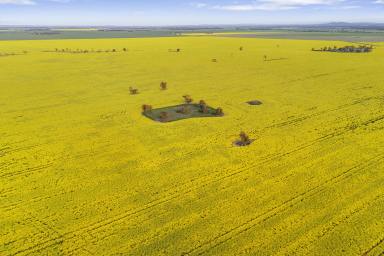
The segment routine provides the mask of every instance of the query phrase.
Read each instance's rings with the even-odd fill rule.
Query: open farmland
[[[206,37],[36,41],[0,41],[0,52],[28,53],[0,57],[0,255],[382,255],[384,251],[384,61],[384,44],[377,43],[372,53],[350,54],[310,51],[326,46],[346,46],[345,42],[303,41],[273,39]],[[197,101],[203,99],[211,106],[223,108],[225,115],[219,118],[198,118],[166,123],[155,122],[143,116],[141,110],[142,104],[151,104],[155,109],[183,104],[182,95],[190,95]],[[242,130],[255,140],[249,147],[237,147],[232,145]],[[57,49],[119,49],[115,52],[59,53]],[[263,105],[251,106],[245,102],[259,99]],[[168,90],[160,91],[159,83],[167,80]],[[129,86],[137,87],[140,94],[130,95]],[[178,48],[180,52],[168,51]]]
[[[362,32],[331,32],[333,31],[325,32],[318,32],[310,31],[312,32],[298,31],[272,31],[268,32],[240,33],[216,33],[217,36],[233,37],[254,38],[286,39],[307,40],[334,40],[352,42],[384,42],[384,34],[382,31]]]

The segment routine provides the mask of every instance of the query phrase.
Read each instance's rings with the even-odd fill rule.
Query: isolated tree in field
[[[190,95],[184,95],[183,97],[186,104],[190,104],[194,101],[193,100]]]
[[[144,113],[151,112],[153,108],[152,107],[151,105],[146,105],[146,104],[142,106],[142,109]]]
[[[224,114],[223,109],[221,108],[217,108],[215,112],[216,115],[219,116],[223,116]]]
[[[217,61],[217,59],[212,59],[212,62],[216,63]]]
[[[135,95],[138,94],[138,89],[136,89],[132,87],[129,88],[130,92],[131,95]]]
[[[112,49],[112,52],[116,52],[116,49]]]
[[[176,52],[180,52],[181,50],[182,49],[178,48],[177,47]]]
[[[162,81],[160,84],[161,91],[162,90],[167,90],[167,82]]]
[[[200,100],[199,105],[199,111],[205,114],[208,113],[208,108],[206,102],[204,100]]]
[[[126,52],[127,50],[127,48],[123,48],[123,51]]]
[[[267,61],[267,56],[265,54],[263,58],[264,58],[264,61]]]
[[[241,132],[239,136],[240,136],[240,140],[238,141],[238,145],[241,146],[246,146],[251,144],[252,142],[249,137],[245,132]]]
[[[241,51],[243,51],[243,47],[242,46],[238,49]]]

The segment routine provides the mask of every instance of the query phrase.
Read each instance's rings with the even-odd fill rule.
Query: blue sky
[[[331,22],[384,22],[384,0],[250,0],[240,0],[236,1],[218,0],[185,1],[181,0],[77,0],[0,0],[0,25],[128,25],[189,25],[212,24],[307,24]]]

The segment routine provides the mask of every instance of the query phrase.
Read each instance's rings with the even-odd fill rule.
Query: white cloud
[[[38,4],[38,2],[34,0],[0,0],[0,5],[34,5]],[[73,0],[47,0],[47,1],[59,3],[68,3],[72,1]]]
[[[0,0],[0,4],[5,4],[22,5],[32,5],[37,4],[34,1],[30,0]]]
[[[303,6],[320,5],[331,5],[339,3],[345,0],[260,0],[258,1],[254,1],[248,4],[243,4],[221,5],[217,5],[212,8],[217,9],[233,11],[241,11],[264,10],[285,10],[298,8]],[[379,1],[384,1],[384,0],[376,0]]]
[[[384,4],[384,0],[379,0],[375,1],[375,3],[380,4]]]
[[[72,1],[70,0],[48,0],[52,2],[63,3],[68,3]]]
[[[344,6],[340,8],[342,9],[358,9],[362,7],[358,5],[347,5],[349,6]]]
[[[190,3],[190,5],[196,8],[203,8],[208,6],[208,4],[200,2],[192,2],[194,3]]]

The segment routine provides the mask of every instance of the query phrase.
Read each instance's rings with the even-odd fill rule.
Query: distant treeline
[[[58,35],[62,33],[58,32],[52,31],[47,31],[45,32],[32,32],[33,35]]]
[[[325,47],[318,49],[312,48],[312,51],[334,52],[349,53],[367,53],[372,51],[373,50],[373,46],[372,45],[366,46],[368,45],[363,45],[359,46],[353,46],[335,47],[337,46],[331,47]]]
[[[44,51],[46,52],[50,52],[65,53],[71,53],[75,54],[80,53],[86,54],[87,53],[108,53],[113,52],[111,53],[120,52],[126,52],[129,50],[126,48],[124,48],[120,50],[113,48],[115,49],[102,49],[104,50],[98,49],[99,50],[91,49],[72,49],[68,48],[62,49],[57,48],[53,50]]]
[[[53,50],[47,50],[42,52],[68,53],[78,54],[95,53],[112,53],[123,52],[127,52],[129,51],[128,48],[116,49],[117,48],[107,49],[80,49],[62,48],[56,48]],[[182,51],[182,49],[178,48],[174,49],[168,49],[168,52],[177,52],[177,53]]]
[[[28,53],[27,51],[23,51],[23,52],[16,53],[12,52],[10,53],[0,52],[0,57],[15,56],[20,55],[24,55]]]

